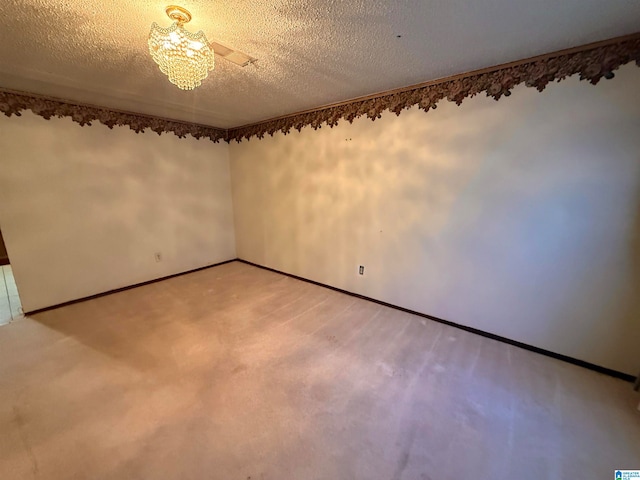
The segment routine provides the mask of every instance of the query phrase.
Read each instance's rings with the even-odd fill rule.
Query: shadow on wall
[[[631,248],[629,240],[638,236],[628,219],[637,216],[640,168],[637,157],[640,104],[630,101],[639,74],[633,66],[618,71],[615,81],[593,87],[573,78],[539,93],[520,85],[511,97],[498,103],[483,96],[468,100],[460,107],[446,102],[428,115],[414,108],[397,117],[388,113],[374,123],[365,118],[316,131],[307,128],[300,132],[231,145],[237,235],[240,258],[604,366],[636,375],[639,363],[631,354],[637,347],[639,310],[635,292],[640,291],[637,269],[637,242]],[[359,263],[367,267],[364,278],[356,274]]]
[[[1,230],[0,231],[0,265],[5,265],[9,264],[9,260],[8,255],[4,241]]]

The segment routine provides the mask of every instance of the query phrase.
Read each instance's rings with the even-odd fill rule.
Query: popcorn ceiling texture
[[[69,0],[1,0],[0,7],[0,87],[69,99],[74,101],[226,128],[250,123],[360,96],[638,31],[640,24],[640,2],[612,0],[604,4],[599,0],[540,0],[533,2],[506,0],[451,0],[447,2],[416,0],[402,2],[301,0],[264,2],[232,0],[223,2],[188,0],[183,1]],[[147,35],[154,20],[165,27],[171,23],[163,11],[168,3],[177,3],[190,10],[194,17],[187,27],[191,31],[203,30],[208,38],[258,58],[258,63],[242,68],[221,59],[201,87],[191,92],[181,91],[169,82],[154,63],[147,50]]]

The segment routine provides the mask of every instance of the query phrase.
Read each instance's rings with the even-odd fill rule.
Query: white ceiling
[[[640,31],[640,0],[353,0],[278,0],[274,1],[240,0],[0,0],[0,87],[48,95],[96,105],[202,123],[223,128],[238,126],[314,107],[630,33]],[[187,28],[192,31],[203,30],[209,38],[258,58],[258,63],[243,68],[218,58],[215,69],[199,88],[187,93],[170,84],[148,55],[147,38],[152,21],[168,27],[169,23],[163,9],[172,2],[189,8],[194,18]]]

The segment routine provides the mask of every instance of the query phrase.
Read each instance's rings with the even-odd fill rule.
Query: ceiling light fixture
[[[207,40],[205,34],[201,31],[194,34],[188,31],[183,26],[192,19],[190,12],[179,6],[172,5],[165,8],[167,16],[175,21],[169,28],[161,28],[155,21],[152,25],[148,40],[149,50],[153,59],[159,66],[161,71],[168,77],[170,82],[184,90],[192,90],[200,85],[214,67],[214,52]]]

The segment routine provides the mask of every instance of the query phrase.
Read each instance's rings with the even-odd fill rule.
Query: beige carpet
[[[640,468],[640,415],[636,408],[638,399],[630,384],[466,332],[238,262],[232,263],[35,315],[0,327],[0,479],[236,479],[240,480],[335,479],[608,479],[616,468]]]

